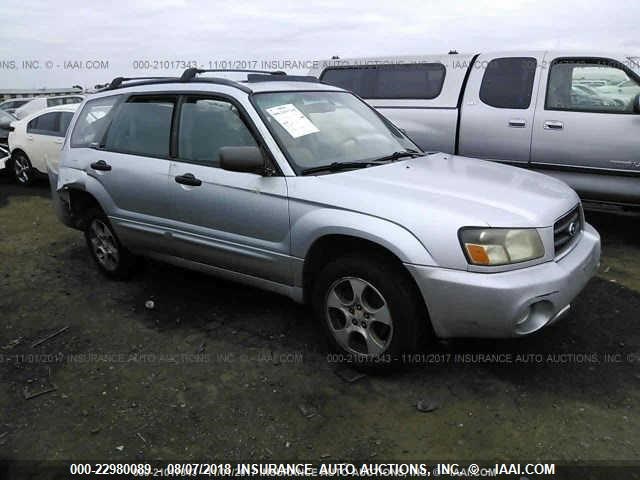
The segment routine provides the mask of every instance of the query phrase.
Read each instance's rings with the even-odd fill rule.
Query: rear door
[[[623,202],[640,200],[640,187],[637,182],[640,175],[640,115],[633,112],[633,100],[640,92],[640,76],[628,67],[632,64],[624,59],[593,57],[579,57],[557,53],[547,57],[546,62],[549,66],[548,75],[543,80],[534,129],[532,155],[532,166],[552,172],[563,172],[564,178],[587,199],[604,199]],[[582,85],[590,85],[588,98],[578,92],[585,91]],[[618,179],[611,178],[611,174],[625,178]],[[618,87],[624,81],[625,88]]]
[[[46,163],[48,154],[55,150],[61,148],[62,142],[59,136],[60,116],[60,112],[49,112],[38,116],[29,121],[27,125],[26,132],[25,151],[30,160],[33,167],[42,173],[46,172]]]
[[[263,176],[260,172],[250,173],[222,170],[219,163],[219,149],[226,146],[259,146],[257,136],[250,122],[233,101],[224,97],[188,96],[180,106],[177,157],[171,166],[170,181],[174,246],[181,257],[228,270],[285,284],[291,284],[289,261],[290,246],[289,233],[289,215],[286,180],[284,176]]]
[[[544,57],[543,53],[522,56],[486,55],[479,56],[475,63],[466,88],[462,105],[459,139],[459,153],[462,155],[526,165],[530,159],[530,151],[537,90],[540,79],[540,67]]]
[[[167,182],[170,164],[170,145],[172,120],[177,99],[175,95],[155,95],[134,95],[124,98],[120,96],[106,97],[87,102],[80,115],[71,138],[71,147],[81,147],[85,151],[70,156],[70,161],[77,159],[87,173],[102,186],[95,189],[101,203],[118,234],[128,246],[156,250],[162,250],[167,244],[163,239],[170,211]]]

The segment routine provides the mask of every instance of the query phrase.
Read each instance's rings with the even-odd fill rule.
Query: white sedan
[[[32,114],[18,121],[11,122],[8,144],[11,156],[9,161],[16,179],[19,183],[29,186],[38,175],[47,173],[47,162],[57,165],[68,126],[79,104],[68,104],[45,109]],[[0,163],[0,169],[5,168]]]

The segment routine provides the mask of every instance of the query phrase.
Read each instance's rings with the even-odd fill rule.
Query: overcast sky
[[[452,48],[462,52],[521,49],[573,49],[617,50],[640,55],[640,2],[633,0],[492,0],[420,0],[412,1],[336,0],[284,2],[235,0],[231,1],[149,0],[121,2],[97,2],[89,0],[67,0],[63,2],[2,0],[0,7],[1,26],[0,31],[0,88],[62,87],[77,84],[88,86],[107,81],[116,76],[134,74],[134,60],[149,60],[136,66],[153,66],[155,61],[196,61],[203,66],[222,61],[295,61],[354,56],[445,53]],[[167,75],[181,70],[178,65],[174,70],[137,70],[138,75]],[[86,60],[108,61],[108,69],[87,69]],[[39,62],[31,68],[24,67],[23,61]]]

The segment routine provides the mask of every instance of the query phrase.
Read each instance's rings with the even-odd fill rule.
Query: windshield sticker
[[[286,104],[266,109],[266,110],[292,137],[297,138],[313,133],[319,132],[319,130],[305,115],[292,104]]]

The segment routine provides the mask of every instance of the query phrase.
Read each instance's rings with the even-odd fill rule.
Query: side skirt
[[[198,262],[193,261],[170,255],[153,252],[146,252],[145,256],[164,262],[184,268],[197,271],[236,282],[244,284],[286,296],[298,303],[303,303],[303,288],[283,284],[264,279],[246,274],[240,273]]]

